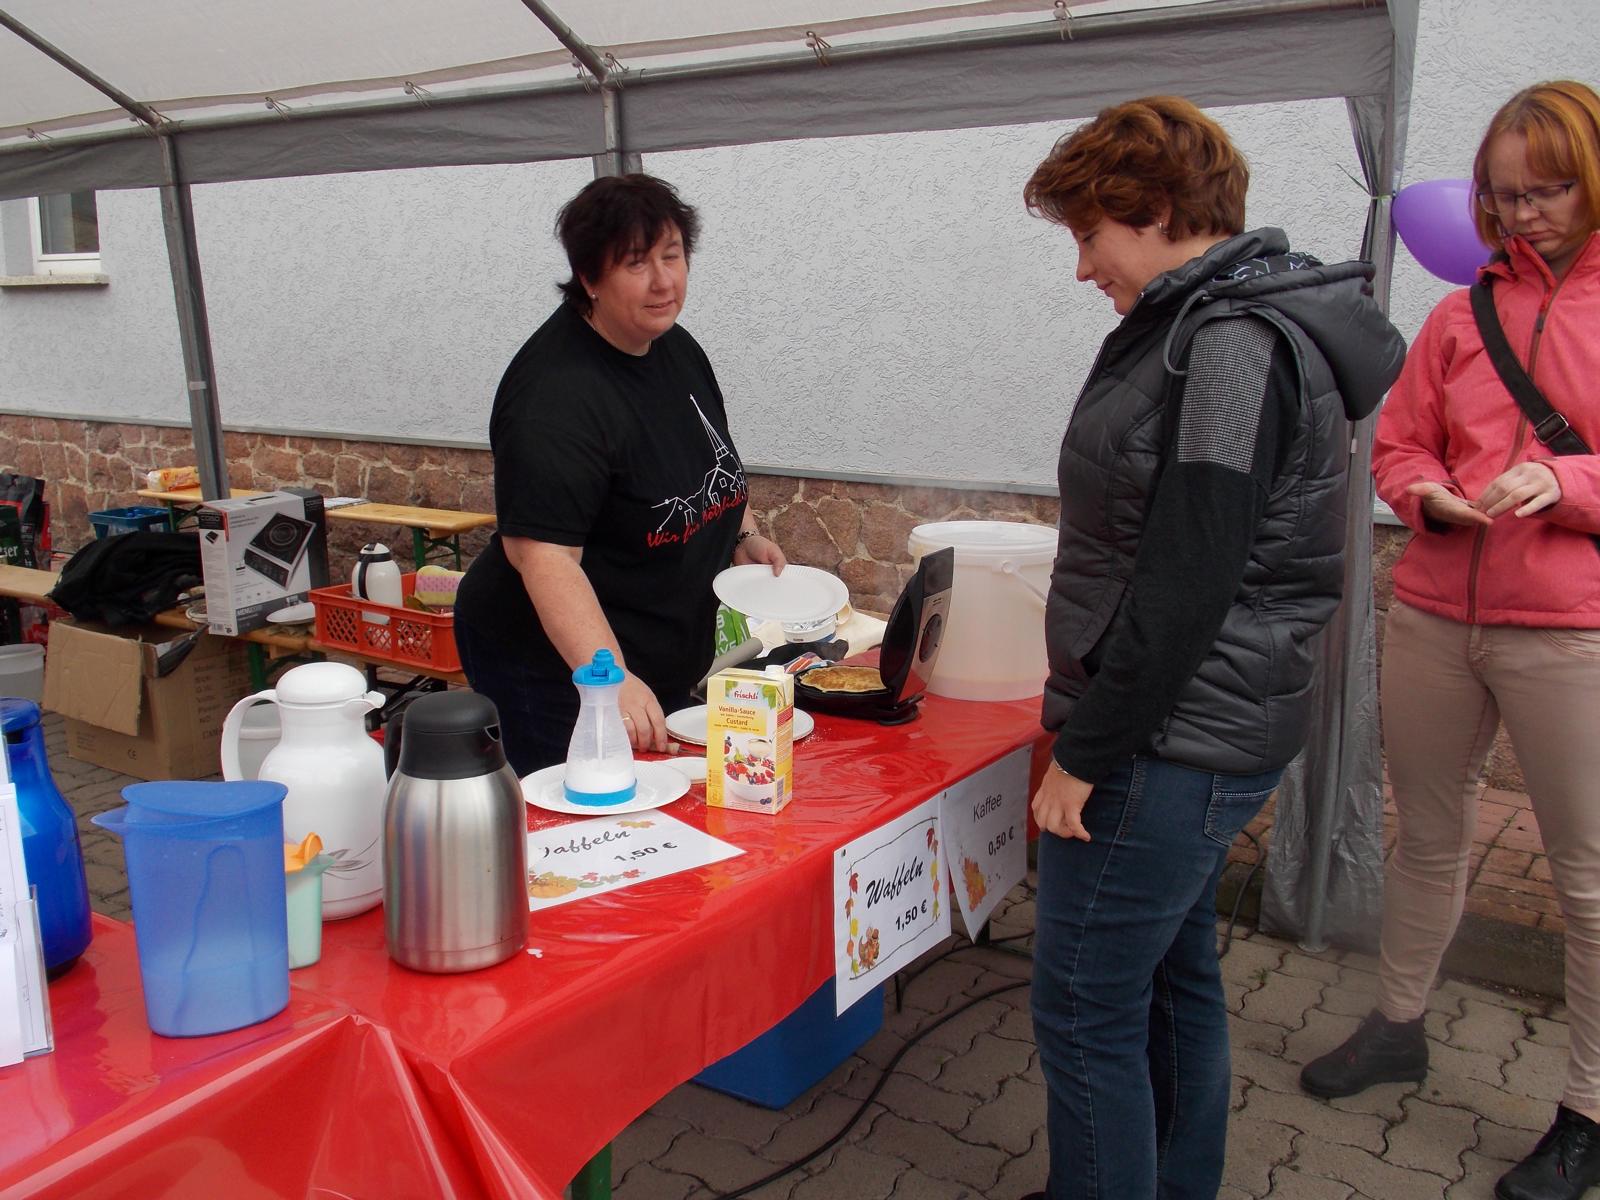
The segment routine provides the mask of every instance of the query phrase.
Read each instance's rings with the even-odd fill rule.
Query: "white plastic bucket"
[[[1058,536],[1054,528],[1023,523],[973,520],[924,524],[914,528],[907,543],[914,560],[945,546],[954,548],[954,578],[948,621],[929,690],[938,695],[965,700],[992,701],[1021,699],[1041,694],[1048,671],[1044,632],[1044,612]]]
[[[44,647],[37,644],[27,643],[0,646],[0,696],[25,698],[37,702],[42,700],[44,679]]]

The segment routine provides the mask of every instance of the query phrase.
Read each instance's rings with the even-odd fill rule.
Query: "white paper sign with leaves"
[[[576,821],[528,833],[526,841],[529,907],[535,911],[664,877],[736,856],[745,851],[656,810],[636,814]]]
[[[939,797],[933,797],[906,814],[840,848],[835,854],[834,893],[837,1013],[841,1013],[897,971],[946,938],[950,931],[949,906],[944,903],[945,881]]]
[[[943,793],[942,824],[947,840],[951,882],[968,935],[975,936],[999,901],[1026,875],[1028,787],[1032,748],[1025,746],[961,781]]]

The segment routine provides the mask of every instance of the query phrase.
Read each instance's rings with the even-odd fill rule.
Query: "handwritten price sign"
[[[538,910],[633,885],[730,858],[744,851],[666,815],[655,811],[579,821],[538,830],[527,835],[528,894],[530,910]]]
[[[980,929],[1000,899],[1026,875],[1027,792],[1031,749],[1020,749],[960,782],[942,794],[942,823],[950,844],[951,880],[965,928],[972,934]]]
[[[950,929],[949,905],[944,904],[945,869],[938,796],[835,852],[834,898],[837,1013],[841,1013],[895,972],[947,937]]]

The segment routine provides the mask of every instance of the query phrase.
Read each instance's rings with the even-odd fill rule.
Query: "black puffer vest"
[[[1059,729],[1095,671],[1099,648],[1127,617],[1125,602],[1148,505],[1167,450],[1190,339],[1205,321],[1247,314],[1265,319],[1280,331],[1293,353],[1298,379],[1298,417],[1268,498],[1244,574],[1215,644],[1150,742],[1149,751],[1182,765],[1229,774],[1250,774],[1281,767],[1296,755],[1306,739],[1314,662],[1311,641],[1340,603],[1351,420],[1369,415],[1400,370],[1405,345],[1370,297],[1371,266],[1355,263],[1325,267],[1307,256],[1290,254],[1282,231],[1267,228],[1235,237],[1148,286],[1120,326],[1108,337],[1076,405],[1062,445],[1058,474],[1062,516],[1046,621],[1050,667],[1042,719],[1048,729]]]

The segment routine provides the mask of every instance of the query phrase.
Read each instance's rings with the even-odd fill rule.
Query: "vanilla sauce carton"
[[[706,793],[708,806],[771,813],[779,812],[793,796],[792,759],[794,699],[793,677],[780,667],[770,667],[764,672],[731,668],[713,676],[707,686],[707,772]]]

